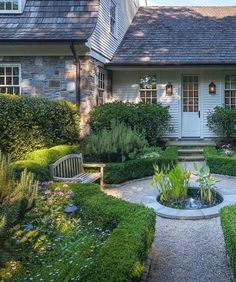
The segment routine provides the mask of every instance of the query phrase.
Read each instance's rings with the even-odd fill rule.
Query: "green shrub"
[[[47,99],[39,98],[20,97],[11,95],[5,95],[0,95],[0,150],[11,155],[12,158],[19,159],[26,153],[38,149],[61,144],[74,144],[78,142],[79,135],[78,124],[78,113],[75,106],[67,102],[51,101]]]
[[[116,102],[112,103],[109,103],[95,107],[91,112],[90,119],[90,125],[92,129],[98,132],[104,128],[110,129],[111,125],[111,121],[114,119],[124,123],[132,128],[136,128],[139,132],[144,133],[145,136],[150,145],[156,146],[160,141],[164,133],[173,129],[170,125],[171,116],[169,112],[168,107],[165,107],[160,104],[137,104],[129,103]]]
[[[209,113],[208,118],[208,125],[210,129],[214,132],[226,142],[230,142],[235,141],[236,135],[236,108],[231,108],[227,106],[217,106],[213,111]]]
[[[220,212],[221,224],[223,231],[225,242],[226,247],[226,251],[229,257],[231,269],[234,276],[234,282],[236,279],[236,206],[227,206],[229,207],[224,207]]]
[[[73,184],[74,190],[76,191],[75,202],[80,208],[87,219],[93,221],[93,223],[103,228],[114,229],[111,235],[105,242],[101,248],[92,265],[88,270],[82,281],[92,282],[97,281],[107,282],[114,281],[139,281],[143,272],[146,259],[152,243],[155,227],[155,219],[156,215],[154,211],[139,205],[126,202],[106,195],[101,191],[97,185],[79,185]]]
[[[6,239],[10,232],[11,227],[13,227],[24,215],[27,210],[32,207],[34,201],[36,196],[37,187],[37,183],[35,183],[32,174],[24,171],[22,173],[19,181],[14,181],[13,176],[12,167],[11,169],[9,160],[0,153],[0,250],[2,245]],[[0,255],[0,265],[3,259]]]
[[[225,175],[236,176],[236,157],[228,157],[217,152],[217,150],[213,147],[207,147],[204,149],[204,153],[206,162],[210,169],[211,173],[221,174]]]
[[[170,168],[177,163],[178,158],[177,155],[177,149],[174,145],[173,147],[167,147],[167,148],[160,157],[155,157],[147,158],[132,160],[122,163],[107,163],[104,172],[104,180],[106,184],[117,184],[122,183],[129,180],[136,179],[148,176],[152,176],[154,173],[154,164],[158,165],[161,168],[169,166]]]
[[[75,145],[58,145],[60,146],[56,146],[49,149],[42,149],[26,154],[25,159],[26,160],[17,161],[12,164],[13,169],[15,177],[18,178],[23,170],[26,169],[35,175],[36,180],[48,180],[50,177],[49,165],[51,164],[62,157],[69,154],[73,154],[80,153],[80,151],[79,146]]]
[[[114,119],[111,125],[111,129],[103,129],[98,132],[93,132],[85,138],[83,148],[84,156],[88,159],[92,161],[107,162],[123,162],[128,160],[133,159],[141,152],[142,152],[147,145],[147,142],[143,136],[138,133],[135,129],[131,129],[131,127],[127,126],[122,123],[117,123]]]

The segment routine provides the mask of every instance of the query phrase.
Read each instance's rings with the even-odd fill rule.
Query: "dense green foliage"
[[[102,192],[98,185],[86,185],[53,183],[50,188],[46,187],[40,192],[40,196],[37,200],[35,208],[27,214],[23,222],[14,228],[11,238],[1,251],[6,252],[9,247],[9,254],[5,264],[0,270],[0,277],[7,281],[15,282],[26,281],[84,281],[89,282],[100,281],[104,282],[117,281],[140,281],[146,259],[152,243],[154,234],[156,213],[152,210],[140,205],[130,203],[108,196]],[[69,203],[73,203],[79,208],[77,212],[69,216],[64,213],[64,209]]]
[[[226,249],[230,262],[231,269],[234,276],[234,282],[236,279],[236,206],[229,206],[222,209],[221,208],[220,214],[221,220],[221,224],[223,231],[226,247]]]
[[[85,139],[83,143],[83,153],[86,159],[91,161],[108,162],[123,162],[135,158],[138,154],[142,152],[147,145],[146,139],[135,130],[128,126],[122,123],[118,123],[113,119],[110,130],[105,128],[98,132],[91,132]]]
[[[208,118],[208,124],[209,128],[225,141],[227,142],[231,142],[235,141],[236,137],[236,125],[235,127],[236,121],[236,108],[231,108],[227,106],[217,106],[213,111],[209,113]]]
[[[204,150],[204,154],[206,162],[210,169],[211,173],[221,174],[225,175],[236,176],[236,157],[232,157],[224,155],[223,155],[217,151],[214,147],[206,147]]]
[[[105,169],[104,182],[107,184],[118,184],[124,182],[128,180],[136,179],[148,176],[152,176],[154,172],[154,165],[158,165],[161,168],[169,166],[170,168],[177,163],[178,158],[177,153],[177,149],[174,145],[173,147],[168,147],[161,155],[157,157],[153,156],[144,158],[140,158],[135,160],[131,160],[123,163],[107,163]]]
[[[17,159],[21,158],[26,153],[38,149],[61,144],[74,144],[78,142],[79,135],[78,130],[78,124],[79,120],[77,111],[74,105],[65,102],[55,101],[51,101],[47,99],[39,98],[20,97],[11,95],[5,95],[0,95],[0,149],[4,153],[10,154],[12,158]]]
[[[181,165],[177,165],[170,169],[167,167],[165,167],[161,169],[157,166],[155,166],[155,173],[153,177],[153,184],[156,185],[160,195],[160,200],[161,202],[165,202],[174,203],[187,198],[188,190],[188,186],[191,173],[188,171],[186,171],[179,166]]]
[[[103,243],[110,234],[110,230],[102,229],[95,226],[92,221],[88,222],[81,219],[79,211],[69,216],[63,212],[66,206],[73,201],[74,191],[64,184],[55,184],[55,189],[51,190],[47,186],[40,189],[40,193],[36,201],[34,209],[30,210],[25,216],[24,220],[16,225],[13,229],[10,237],[1,248],[0,253],[5,255],[5,261],[4,265],[0,266],[0,274],[1,280],[14,282],[29,281],[33,281],[37,282],[44,281],[84,281],[83,277],[93,262],[93,260],[99,251]]]
[[[171,116],[167,107],[165,107],[160,104],[138,104],[118,102],[109,103],[95,107],[91,112],[90,123],[91,128],[96,131],[99,131],[105,128],[111,128],[111,121],[115,119],[126,124],[127,125],[137,129],[140,132],[144,134],[146,138],[150,145],[157,145],[163,135],[167,131],[172,129],[170,125]]]
[[[9,236],[10,230],[20,219],[22,219],[26,211],[31,208],[34,202],[36,195],[37,187],[37,183],[34,183],[34,180],[32,174],[25,171],[22,173],[19,181],[14,181],[13,177],[13,173],[8,158],[4,156],[0,153],[0,249],[8,236]],[[0,265],[3,259],[2,252],[0,251]]]
[[[20,161],[16,161],[16,162],[12,164],[13,169],[16,177],[19,178],[19,176],[24,169],[27,169],[27,171],[32,172],[37,180],[46,180],[50,178],[49,164],[50,165],[51,164],[62,157],[69,154],[73,154],[80,153],[80,151],[79,146],[75,145],[58,145],[60,146],[56,146],[49,149],[42,149],[26,154],[25,159]]]
[[[99,190],[99,188],[95,185],[88,186],[84,185],[73,186],[76,192],[75,203],[81,207],[86,218],[94,221],[94,223],[103,228],[113,229],[111,236],[105,242],[94,262],[92,266],[88,271],[83,281],[89,282],[100,281],[104,282],[117,281],[140,281],[147,255],[152,243],[155,227],[155,219],[156,215],[154,211],[139,205],[130,203],[107,196]]]

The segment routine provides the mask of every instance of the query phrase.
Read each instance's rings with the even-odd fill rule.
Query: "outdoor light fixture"
[[[173,95],[173,85],[169,82],[166,86],[166,95],[170,96]]]
[[[209,85],[209,94],[213,95],[216,94],[216,86],[212,81]]]

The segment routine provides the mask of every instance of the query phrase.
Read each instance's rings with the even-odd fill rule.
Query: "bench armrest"
[[[105,166],[105,164],[102,164],[93,163],[89,164],[83,164],[83,167],[86,168],[104,168]]]

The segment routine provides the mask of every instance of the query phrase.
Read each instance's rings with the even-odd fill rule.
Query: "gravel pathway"
[[[157,217],[156,230],[151,256],[151,264],[147,282],[231,282],[231,276],[226,255],[223,236],[219,218],[203,220],[176,220]],[[118,188],[107,189],[105,193],[133,202],[147,204],[153,201],[157,194],[156,189],[152,187],[150,179],[128,183]],[[216,187],[228,189],[236,192],[236,177],[229,177],[227,176],[213,175],[218,182]],[[191,182],[195,182],[195,178],[192,174]]]

